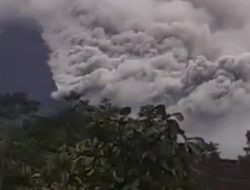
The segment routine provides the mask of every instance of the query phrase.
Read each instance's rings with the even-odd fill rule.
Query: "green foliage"
[[[46,117],[34,117],[30,120],[26,120],[21,128],[16,127],[6,130],[8,137],[5,143],[7,147],[5,156],[6,160],[5,175],[3,183],[3,189],[8,190],[79,190],[107,190],[111,189],[124,190],[150,190],[154,189],[165,190],[189,190],[202,189],[199,183],[200,171],[197,165],[203,158],[210,154],[211,149],[202,138],[188,138],[180,127],[178,122],[184,119],[183,115],[179,113],[169,114],[167,113],[164,105],[147,105],[142,107],[134,117],[130,116],[131,110],[129,107],[119,108],[112,105],[109,100],[105,100],[98,106],[89,105],[87,101],[74,101],[71,108],[68,109],[56,116]]]
[[[247,174],[246,176],[250,177],[249,171],[250,167],[250,131],[247,131],[245,136],[246,138],[246,146],[242,149],[245,151],[245,155],[239,156],[239,162],[243,171]]]
[[[243,148],[245,149],[244,150],[246,154],[246,156],[250,156],[250,131],[247,131],[245,136],[246,138],[246,142],[247,146]]]
[[[24,95],[26,94],[19,93],[15,93],[17,94],[9,95],[11,94],[0,95],[0,119],[16,119],[23,116],[26,116],[37,111],[38,111],[39,105],[39,103],[35,101],[31,101]]]

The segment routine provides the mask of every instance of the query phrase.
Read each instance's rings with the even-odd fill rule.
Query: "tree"
[[[246,145],[243,149],[245,153],[245,155],[238,156],[240,157],[238,158],[242,173],[245,177],[250,177],[249,171],[250,167],[250,131],[247,131],[245,136],[246,138]]]
[[[245,137],[246,135],[246,142],[247,146],[245,148],[244,146],[244,150],[246,154],[246,156],[250,156],[250,131],[247,131]]]
[[[110,103],[106,102],[98,107],[86,105],[78,107],[77,109],[87,113],[88,121],[88,137],[75,145],[65,145],[58,149],[58,153],[50,157],[42,168],[35,168],[30,180],[31,188],[65,189],[98,189],[102,190],[111,189],[178,189],[193,189],[198,188],[198,175],[197,171],[194,167],[201,157],[206,143],[200,138],[188,138],[178,124],[177,119],[182,120],[183,116],[179,113],[171,114],[166,113],[164,105],[152,106],[154,105],[143,106],[138,113],[138,117],[134,118],[129,117],[130,111],[129,107],[121,108],[113,107]],[[178,137],[183,138],[180,142]]]
[[[147,105],[142,107],[138,112],[136,117],[130,117],[131,108],[127,107],[120,108],[112,105],[108,100],[104,100],[99,106],[92,106],[86,101],[74,101],[72,107],[55,116],[43,117],[37,116],[25,121],[21,127],[13,128],[13,131],[8,131],[9,141],[6,155],[7,163],[7,176],[5,176],[4,185],[4,190],[13,189],[38,190],[42,189],[59,190],[83,189],[90,190],[98,189],[102,190],[117,189],[125,190],[128,189],[141,189],[145,190],[158,189],[166,190],[183,189],[202,189],[199,183],[200,175],[201,170],[197,167],[199,162],[210,154],[213,146],[208,145],[203,139],[198,137],[192,138],[186,137],[184,130],[180,129],[179,122],[185,119],[181,113],[168,114],[164,105]]]
[[[28,142],[24,137],[24,132],[21,128],[22,122],[28,118],[33,117],[39,109],[39,103],[35,101],[32,101],[27,98],[25,94],[21,93],[17,93],[13,94],[8,94],[0,95],[0,128],[1,132],[0,149],[0,189],[3,187],[5,190],[6,178],[8,181],[8,175],[11,176],[13,171],[14,174],[17,169],[15,166],[21,162],[17,162],[14,164],[7,164],[7,162],[11,163],[14,160],[20,160],[25,159],[30,149],[25,149],[29,147],[25,144]],[[14,168],[11,170],[7,170],[9,166]],[[9,160],[5,158],[11,158]]]
[[[25,94],[21,93],[16,93],[14,94],[8,94],[0,95],[0,119],[3,120],[7,120],[20,119],[20,118],[29,116],[39,110],[39,104],[38,102],[29,100]]]

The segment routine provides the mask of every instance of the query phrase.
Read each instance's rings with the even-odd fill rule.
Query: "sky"
[[[22,92],[27,94],[30,99],[36,100],[42,103],[42,110],[54,109],[55,101],[51,97],[51,92],[55,89],[55,85],[52,79],[52,75],[49,68],[47,64],[47,60],[49,59],[49,49],[48,47],[42,38],[41,33],[41,28],[37,26],[34,22],[24,19],[15,19],[13,20],[8,20],[2,21],[1,25],[0,40],[0,93],[9,93]]]
[[[169,112],[181,111],[186,118],[182,125],[190,135],[198,135],[219,143],[224,157],[236,158],[244,146],[246,129],[250,129],[250,42],[249,38],[250,28],[250,0],[112,0],[0,0],[0,91],[23,90],[50,106],[52,100],[59,100],[73,92],[80,94],[83,98],[87,98],[96,105],[102,98],[109,98],[117,105],[129,105],[136,109],[141,105],[152,103],[156,104],[161,103],[165,104]]]

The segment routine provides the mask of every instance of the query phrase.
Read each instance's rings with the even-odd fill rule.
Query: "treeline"
[[[29,100],[24,94],[0,95],[0,121],[1,137],[0,152],[1,156],[0,169],[1,190],[122,190],[199,190],[206,189],[205,164],[220,159],[216,143],[206,143],[201,137],[188,137],[179,124],[184,118],[181,113],[167,113],[164,105],[145,105],[136,113],[131,114],[131,107],[114,107],[109,100],[104,100],[97,106],[90,105],[87,101],[83,101],[73,97],[67,99],[70,106],[66,109],[57,114],[46,116],[39,115],[39,103]]]

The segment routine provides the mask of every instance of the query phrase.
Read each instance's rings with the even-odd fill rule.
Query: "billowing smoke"
[[[116,104],[136,107],[142,104],[155,103],[164,103],[170,110],[184,112],[187,119],[185,125],[191,133],[205,136],[222,144],[222,150],[226,149],[225,143],[233,147],[231,151],[227,151],[227,156],[234,156],[239,152],[244,143],[244,134],[249,122],[250,108],[250,40],[248,36],[250,32],[250,1],[246,0],[119,0],[30,0],[23,1],[13,0],[1,0],[0,6],[4,16],[10,16],[18,14],[35,18],[43,28],[43,36],[52,51],[49,63],[57,89],[52,95],[55,98],[61,98],[68,95],[72,92],[76,92],[96,103],[103,98],[109,98]]]

